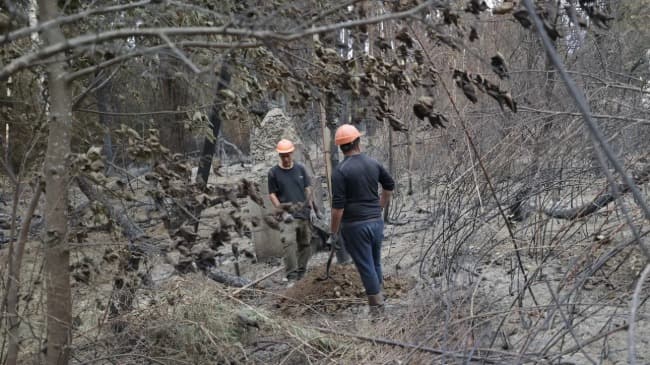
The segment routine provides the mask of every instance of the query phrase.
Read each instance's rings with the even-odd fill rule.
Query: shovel
[[[334,242],[330,244],[330,251],[328,259],[326,266],[326,270],[325,275],[324,277],[320,277],[315,280],[319,281],[324,281],[330,279],[335,282],[337,281],[335,280],[330,275],[330,270],[332,262],[336,249],[336,242],[335,244]]]
[[[317,281],[324,281],[328,279],[335,281],[330,275],[330,271],[331,265],[335,251],[335,249],[333,245],[332,246],[326,266],[326,270],[325,275],[326,276],[317,278]]]

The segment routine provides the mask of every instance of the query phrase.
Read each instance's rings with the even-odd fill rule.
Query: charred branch
[[[121,207],[111,203],[106,195],[95,187],[84,177],[77,177],[76,181],[80,189],[89,200],[99,202],[107,209],[109,217],[117,223],[121,229],[123,235],[132,243],[136,243],[143,240],[147,237],[144,232],[134,221],[130,219],[125,209]]]
[[[590,202],[578,207],[570,208],[557,207],[549,208],[541,208],[541,211],[549,217],[558,219],[571,220],[582,218],[590,215],[596,212],[602,208],[613,202],[619,197],[631,191],[628,184],[619,184],[617,190],[619,194],[615,194],[613,189],[609,189],[605,192],[599,195]],[[634,182],[639,185],[642,185],[650,180],[650,166],[648,166],[638,175],[634,177]]]
[[[221,270],[215,268],[211,270],[206,272],[206,276],[212,280],[229,286],[236,287],[243,287],[251,283],[250,280],[239,276],[233,275]]]

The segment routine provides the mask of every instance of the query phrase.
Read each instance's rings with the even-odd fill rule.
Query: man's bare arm
[[[382,190],[380,200],[380,205],[382,209],[385,208],[389,201],[391,196],[392,196],[392,191],[388,190]]]
[[[314,210],[313,196],[313,192],[311,187],[306,187],[305,189],[305,193],[307,200],[308,203],[311,210]]]
[[[269,196],[269,198],[271,202],[275,208],[279,208],[281,203],[280,203],[278,198],[277,197],[275,193],[270,193]]]
[[[331,232],[332,234],[336,234],[339,231],[344,209],[340,209],[332,208],[331,213],[331,226],[330,224]]]

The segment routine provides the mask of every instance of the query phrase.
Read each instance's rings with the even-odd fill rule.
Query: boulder
[[[247,203],[251,207],[250,213],[254,220],[261,223],[253,229],[252,238],[255,249],[255,253],[258,259],[264,261],[270,258],[283,256],[280,231],[268,223],[268,216],[273,213],[273,207],[268,197],[268,187],[267,176],[269,169],[278,163],[278,156],[275,148],[278,141],[283,138],[291,140],[297,148],[294,154],[294,159],[299,162],[304,163],[301,152],[303,148],[302,142],[298,136],[295,126],[287,116],[278,107],[268,112],[258,128],[253,129],[251,136],[251,153],[253,165],[252,170],[255,182],[259,184],[264,206],[261,206],[251,201]]]

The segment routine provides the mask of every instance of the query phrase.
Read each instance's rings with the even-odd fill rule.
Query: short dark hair
[[[347,144],[341,145],[339,146],[342,152],[345,153],[351,151],[359,146],[360,138],[358,137],[353,141]]]

